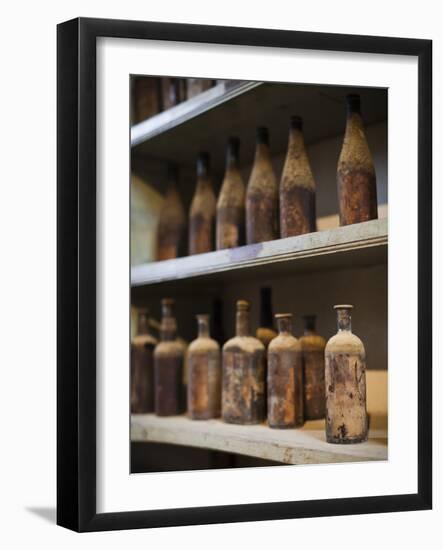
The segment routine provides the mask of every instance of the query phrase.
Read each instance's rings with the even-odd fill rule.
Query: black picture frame
[[[79,18],[57,25],[57,58],[57,176],[58,188],[57,211],[57,317],[57,524],[78,531],[90,531],[327,516],[431,509],[432,505],[432,118],[432,42],[428,40],[273,30],[117,20]],[[96,509],[96,43],[97,37],[167,40],[193,42],[416,56],[418,60],[418,406],[418,489],[416,494],[222,506],[97,514]]]

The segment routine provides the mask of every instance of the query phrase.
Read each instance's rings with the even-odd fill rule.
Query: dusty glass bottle
[[[240,246],[244,241],[245,207],[245,186],[238,166],[240,142],[238,138],[232,137],[228,142],[225,174],[217,203],[216,230],[216,246],[217,250]]]
[[[214,247],[214,220],[216,208],[216,200],[210,176],[209,163],[209,154],[204,152],[198,155],[197,164],[197,180],[196,189],[191,204],[189,218],[189,254],[197,254],[212,251]]]
[[[249,302],[242,300],[238,300],[236,318],[236,336],[226,342],[223,348],[222,373],[222,417],[225,422],[237,424],[256,424],[262,422],[265,418],[266,413],[265,392],[265,350],[263,344],[257,339],[250,335]]]
[[[177,168],[172,164],[168,166],[168,186],[164,202],[161,209],[158,223],[157,250],[157,260],[175,259],[178,255],[180,244],[184,236],[185,225],[186,221],[185,211],[179,194],[177,188],[177,181],[178,177]]]
[[[308,233],[316,231],[316,187],[304,141],[302,117],[292,115],[290,125],[289,140],[287,153],[282,174],[279,191],[280,205],[280,234],[282,238]]]
[[[174,314],[174,300],[167,298],[162,300],[162,317],[160,329],[160,334],[161,340],[154,349],[155,403],[155,411],[157,415],[162,416],[176,415],[184,412],[185,407],[184,398],[183,373],[184,351],[183,344],[178,341],[176,337],[177,331],[177,326]]]
[[[256,331],[256,336],[262,343],[266,349],[273,338],[277,337],[277,332],[275,331],[273,322],[272,299],[272,291],[271,287],[262,287],[260,290],[260,325]]]
[[[191,342],[188,348],[188,390],[187,407],[189,417],[193,419],[208,419],[220,416],[221,402],[221,376],[220,347],[218,343],[210,337],[209,330],[209,315],[202,315],[197,315],[198,327],[198,338]]]
[[[368,421],[366,407],[366,359],[364,346],[361,340],[352,333],[351,318],[352,305],[337,305],[333,307],[337,311],[338,333],[328,340],[325,350],[325,376],[326,398],[326,438],[329,443],[339,443],[346,444],[366,441],[368,436]]]
[[[375,169],[367,141],[360,109],[360,96],[355,94],[347,95],[347,120],[343,146],[339,158],[337,170],[337,180],[340,220],[340,225],[347,225],[366,221],[377,218],[377,194]]]
[[[292,335],[292,314],[276,314],[279,335],[270,342],[268,350],[267,396],[268,400],[268,423],[271,428],[289,428],[303,425],[303,379],[301,349],[300,342]]]
[[[326,343],[325,339],[315,331],[316,315],[306,315],[303,317],[305,324],[304,332],[300,339],[302,351],[303,367],[304,403],[304,414],[305,420],[312,420],[324,418],[325,414],[325,361],[324,354]]]
[[[279,234],[278,223],[278,183],[272,165],[269,144],[269,136],[267,128],[260,126],[257,130],[257,139],[255,157],[246,192],[246,238],[247,244],[259,243],[272,240],[278,238]]]
[[[147,309],[139,309],[137,335],[131,340],[131,412],[135,414],[149,413],[154,411],[154,375],[153,352],[157,342],[156,338],[150,334],[149,325],[149,313]]]

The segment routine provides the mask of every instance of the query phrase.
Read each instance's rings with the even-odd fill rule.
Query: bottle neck
[[[305,147],[304,138],[302,130],[298,128],[291,127],[289,134],[289,138],[288,149],[289,149],[295,152],[300,151],[304,151]]]
[[[243,310],[237,310],[236,317],[236,336],[250,336],[250,320],[249,311]]]
[[[272,300],[272,292],[270,287],[266,287],[261,289],[260,312],[260,326],[263,327],[269,328],[273,327]]]
[[[352,332],[351,313],[350,309],[337,309],[337,321],[338,331],[341,332],[345,331],[348,332]]]
[[[201,338],[209,338],[210,336],[209,323],[209,316],[207,315],[199,315],[197,316],[198,328],[198,337]]]
[[[292,334],[292,317],[288,315],[288,316],[281,317],[277,317],[277,324],[278,332],[281,334]]]
[[[206,156],[202,156],[197,159],[197,176],[198,180],[209,180],[209,161],[207,157]]]
[[[315,334],[316,326],[316,317],[312,315],[308,315],[304,317],[304,335],[310,335]]]
[[[138,321],[138,328],[137,330],[139,335],[145,335],[149,334],[149,318],[148,313],[144,312],[139,314]]]
[[[170,341],[176,339],[177,331],[177,325],[175,317],[173,313],[173,302],[169,300],[164,300],[162,303],[162,319],[160,329],[160,336],[162,341]]]
[[[228,145],[226,157],[226,170],[238,169],[239,153],[239,142],[236,140],[232,140]]]

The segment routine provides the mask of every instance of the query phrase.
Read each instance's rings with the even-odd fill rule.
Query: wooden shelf
[[[258,270],[265,269],[268,277],[288,272],[288,267],[297,271],[328,269],[346,266],[375,265],[387,262],[388,223],[386,218],[366,222],[268,242],[169,260],[138,265],[131,268],[131,286],[138,286],[174,282],[187,279],[204,278],[214,282],[222,274],[225,281],[227,276],[256,276]]]
[[[340,445],[328,444],[325,440],[324,421],[308,421],[302,429],[279,430],[270,428],[265,425],[243,426],[227,424],[220,420],[192,421],[185,416],[165,417],[158,417],[152,414],[131,416],[131,442],[155,442],[211,449],[256,457],[288,464],[311,464],[386,460],[388,456],[387,449],[387,431],[383,428],[370,430],[368,442],[352,445]]]

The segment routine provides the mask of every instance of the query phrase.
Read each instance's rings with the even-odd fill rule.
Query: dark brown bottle
[[[259,243],[272,240],[278,238],[279,233],[278,228],[278,183],[272,166],[268,132],[267,128],[260,126],[257,130],[257,141],[255,157],[246,193],[246,236],[247,244]]]
[[[154,411],[154,376],[153,353],[157,340],[150,334],[149,325],[149,314],[147,309],[140,309],[138,317],[138,324],[137,335],[132,339],[131,346],[131,413],[138,414],[148,413]]]
[[[188,414],[193,420],[215,418],[220,416],[221,402],[221,378],[220,347],[218,343],[210,337],[209,330],[209,315],[197,315],[198,327],[198,338],[191,342],[188,348],[188,383],[187,404]]]
[[[184,412],[185,408],[184,399],[183,371],[184,353],[184,346],[176,339],[177,329],[176,320],[174,314],[174,300],[167,298],[162,300],[162,318],[160,331],[161,342],[155,347],[154,355],[155,397],[155,411],[157,415],[162,416],[176,415]]]
[[[195,193],[191,203],[190,211],[189,240],[189,251],[190,255],[208,252],[213,250],[214,232],[214,219],[216,208],[216,200],[211,181],[209,169],[209,153],[200,153],[197,160],[197,183]]]
[[[325,362],[324,355],[326,340],[315,332],[316,315],[304,315],[305,326],[304,333],[299,339],[301,344],[303,363],[304,399],[304,414],[305,420],[311,420],[324,418],[325,414]]]
[[[303,425],[303,379],[301,349],[300,342],[292,335],[292,314],[277,314],[276,316],[279,333],[277,337],[273,339],[268,348],[268,372],[267,377],[268,399],[268,423],[271,428],[289,428]]]
[[[353,94],[347,96],[347,120],[344,141],[338,162],[337,175],[337,180],[340,220],[340,225],[347,225],[366,221],[377,218],[377,194],[375,169],[367,141],[360,109],[360,96]]]
[[[237,300],[236,327],[236,336],[226,342],[223,348],[222,373],[222,417],[225,422],[237,424],[256,424],[262,422],[265,418],[266,411],[265,394],[265,350],[263,344],[257,339],[250,335],[249,302],[242,300]]]
[[[256,331],[256,336],[262,343],[266,349],[273,338],[277,337],[277,332],[275,331],[273,323],[272,300],[272,289],[269,287],[262,287],[260,290],[260,325]]]
[[[282,238],[308,233],[316,231],[316,187],[304,141],[302,118],[294,115],[291,119],[288,148],[280,185],[280,230]]]
[[[177,189],[177,168],[173,165],[168,165],[168,187],[164,202],[160,213],[158,227],[158,235],[157,260],[163,260],[177,258],[180,244],[184,236],[186,219],[184,208]]]
[[[352,305],[337,305],[333,307],[337,311],[338,333],[328,340],[325,350],[326,419],[326,438],[329,443],[339,443],[346,444],[366,441],[368,436],[368,421],[366,407],[366,360],[365,351],[362,341],[352,333],[351,318]]]
[[[217,204],[216,235],[216,246],[217,250],[228,248],[236,247],[244,243],[245,198],[245,186],[239,170],[238,162],[239,158],[239,147],[240,143],[238,139],[234,137],[229,139],[227,151],[226,168],[225,174]]]
[[[158,113],[161,109],[161,90],[160,79],[156,78],[142,77],[134,77],[132,89],[133,91],[133,102],[132,106],[133,120],[134,124],[140,122]]]

